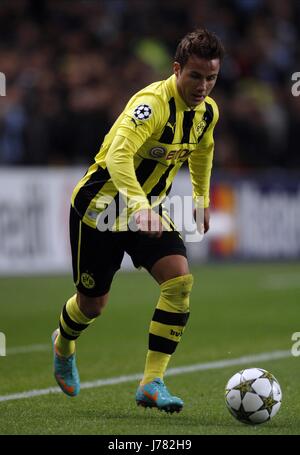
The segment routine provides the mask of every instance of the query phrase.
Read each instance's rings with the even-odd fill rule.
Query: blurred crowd
[[[0,71],[6,76],[6,96],[0,96],[0,165],[57,165],[89,163],[99,148],[104,136],[131,96],[149,83],[166,78],[171,74],[173,57],[178,43],[185,34],[197,27],[205,27],[214,32],[222,39],[227,52],[213,96],[219,105],[220,117],[215,136],[216,146],[215,167],[243,170],[255,167],[300,169],[300,154],[297,141],[300,129],[300,98],[292,95],[292,74],[300,71],[300,0],[47,0],[0,0]]]

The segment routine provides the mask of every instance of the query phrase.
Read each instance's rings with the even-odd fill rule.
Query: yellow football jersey
[[[171,189],[173,179],[184,162],[188,160],[194,197],[204,196],[204,207],[209,207],[209,188],[214,146],[213,131],[219,115],[217,106],[214,100],[208,96],[198,107],[190,108],[186,105],[178,93],[175,74],[166,80],[153,83],[137,93],[130,99],[124,110],[115,122],[104,140],[94,162],[74,189],[72,197],[72,205],[86,224],[95,228],[100,214],[105,212],[113,202],[117,208],[120,221],[125,210],[126,214],[124,219],[139,209],[153,207],[161,203]],[[115,223],[113,230],[120,230],[121,223]],[[124,205],[120,208],[120,200],[124,201]]]

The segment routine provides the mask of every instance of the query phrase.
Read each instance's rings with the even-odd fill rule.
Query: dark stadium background
[[[233,169],[241,172],[248,168],[275,167],[282,169],[293,169],[300,166],[298,147],[300,112],[299,98],[291,96],[291,75],[300,70],[300,2],[296,0],[199,0],[90,0],[82,1],[50,0],[2,0],[0,7],[0,69],[7,77],[7,96],[1,99],[0,138],[0,163],[4,165],[39,165],[88,163],[97,150],[105,133],[132,94],[149,83],[169,75],[176,46],[186,32],[202,25],[218,34],[225,44],[227,54],[218,83],[213,95],[219,103],[221,114],[216,136],[216,149],[215,166],[224,169]]]
[[[56,211],[66,220],[71,190],[78,177],[83,174],[97,152],[106,133],[129,99],[135,92],[151,82],[168,77],[172,72],[172,61],[178,41],[189,31],[197,27],[205,27],[217,33],[224,43],[227,52],[213,96],[219,105],[220,119],[215,132],[215,150],[211,197],[212,215],[211,230],[200,250],[191,245],[190,252],[192,260],[230,258],[247,259],[297,259],[300,255],[300,158],[298,142],[300,126],[300,102],[298,77],[300,56],[300,2],[296,0],[198,0],[77,0],[71,1],[2,0],[0,8],[0,71],[6,76],[6,95],[0,98],[0,167],[6,170],[2,176],[3,209],[0,213],[0,228],[3,233],[2,254],[9,259],[14,255],[8,243],[27,243],[26,236],[17,242],[12,237],[11,222],[22,236],[22,226],[14,221],[17,213],[25,212],[27,219],[32,204],[36,213],[45,202],[36,199],[16,202],[13,214],[5,215],[12,210],[6,192],[14,198],[13,191],[18,192],[15,180],[20,181],[14,170],[19,170],[26,176],[26,169],[63,172],[78,169],[71,180],[65,179],[63,194],[55,200],[65,199]],[[187,178],[182,172],[183,181],[177,179],[174,188],[175,193],[190,194]],[[30,192],[42,196],[43,190],[38,186]],[[24,245],[23,249],[34,250],[36,246]]]

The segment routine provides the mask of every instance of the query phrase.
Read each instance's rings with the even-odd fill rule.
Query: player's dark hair
[[[196,30],[188,34],[182,39],[177,47],[175,55],[175,61],[179,63],[183,68],[191,54],[192,55],[209,60],[215,59],[219,59],[221,62],[225,54],[225,50],[221,41],[214,33],[209,31],[205,29],[196,29]]]

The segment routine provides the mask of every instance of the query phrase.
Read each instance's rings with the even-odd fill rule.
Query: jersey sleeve
[[[203,137],[197,149],[193,151],[193,152],[189,158],[189,167],[193,191],[193,198],[196,204],[200,203],[201,206],[205,208],[209,207],[210,201],[209,196],[211,172],[212,168],[214,149],[214,140],[213,135],[214,129],[219,117],[219,112],[215,101],[213,104],[213,119]]]
[[[146,208],[150,208],[149,202],[143,190],[136,177],[134,166],[134,155],[138,150],[161,126],[163,109],[161,100],[153,95],[146,95],[134,97],[125,108],[124,114],[116,133],[107,153],[105,161],[112,180],[115,186],[126,199],[132,213],[140,209]]]
[[[122,120],[117,131],[117,134],[127,138],[135,144],[137,149],[141,147],[149,137],[162,127],[165,107],[161,98],[152,94],[141,94],[132,98],[127,105],[124,111]]]

